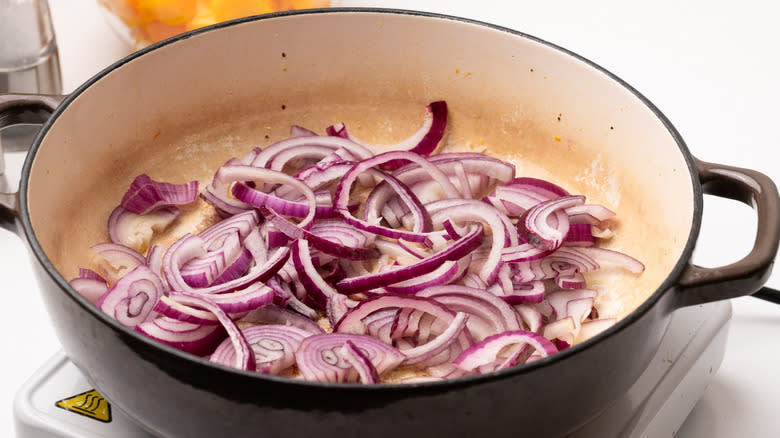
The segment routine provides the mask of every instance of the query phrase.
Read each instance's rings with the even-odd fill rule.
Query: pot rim
[[[591,348],[603,340],[624,330],[653,308],[664,294],[673,290],[679,277],[691,258],[699,232],[703,209],[703,193],[694,158],[680,134],[665,115],[651,101],[622,79],[594,62],[576,53],[540,38],[506,27],[473,19],[431,12],[389,8],[361,7],[335,7],[279,12],[236,19],[193,30],[154,44],[128,55],[105,68],[78,87],[63,100],[37,134],[24,162],[19,189],[19,215],[21,227],[35,257],[52,280],[84,309],[112,329],[141,343],[198,366],[251,378],[272,380],[278,383],[326,388],[330,387],[355,391],[394,391],[418,388],[447,388],[476,384],[509,378],[513,376],[532,372],[539,368],[561,362],[572,356]],[[386,383],[374,384],[313,382],[246,371],[211,362],[207,359],[190,354],[153,340],[121,324],[100,310],[78,293],[58,271],[43,250],[37,239],[30,220],[27,200],[28,182],[33,162],[46,134],[62,113],[86,90],[116,69],[148,53],[203,33],[217,31],[245,23],[268,20],[284,17],[316,15],[321,14],[373,14],[402,15],[481,26],[540,44],[564,54],[595,69],[631,93],[655,115],[675,141],[683,156],[691,179],[694,206],[691,227],[682,253],[661,285],[639,306],[611,327],[589,339],[555,354],[526,364],[484,374],[461,377],[456,379],[413,383]]]

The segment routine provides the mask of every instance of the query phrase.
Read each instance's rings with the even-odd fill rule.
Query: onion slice
[[[198,181],[193,181],[183,184],[174,184],[154,181],[147,174],[140,174],[133,181],[121,201],[120,206],[124,209],[132,213],[139,214],[145,214],[161,206],[177,205],[186,204],[192,202],[197,198],[198,192]]]
[[[483,227],[479,224],[467,234],[447,248],[437,253],[408,266],[400,267],[382,272],[349,278],[340,281],[335,285],[339,292],[348,294],[370,290],[390,284],[390,285],[408,280],[430,272],[437,268],[443,262],[459,259],[466,256],[480,245],[483,234]]]
[[[132,328],[155,317],[153,310],[156,303],[163,295],[163,286],[160,278],[149,269],[145,264],[141,264],[123,276],[94,303],[102,310],[113,317],[122,324]]]
[[[308,331],[292,326],[269,324],[248,327],[240,331],[253,352],[256,371],[265,374],[278,375],[295,364],[295,352],[305,338],[312,334]],[[209,359],[214,362],[229,366],[233,366],[236,362],[236,350],[231,339],[225,339],[211,354]]]
[[[427,156],[432,154],[443,137],[447,123],[448,108],[445,101],[435,101],[426,106],[422,124],[414,134],[398,143],[391,145],[382,146],[365,143],[347,131],[346,126],[342,123],[330,126],[326,130],[328,135],[346,138],[378,153],[382,151],[393,150],[409,151]],[[402,161],[390,161],[382,164],[384,169],[396,169],[406,163]]]
[[[377,248],[370,248],[363,246],[346,246],[341,241],[331,240],[321,236],[326,233],[334,235],[340,239],[367,245],[369,241],[368,236],[361,231],[344,223],[330,221],[332,225],[326,226],[319,222],[316,230],[308,231],[285,219],[266,207],[261,207],[259,210],[266,220],[289,238],[294,240],[305,239],[314,247],[327,254],[352,260],[359,260],[375,258],[379,256]]]
[[[227,333],[235,351],[235,359],[231,365],[239,369],[245,370],[254,371],[256,366],[254,354],[243,334],[235,324],[233,320],[208,296],[189,292],[173,291],[169,297],[183,304],[202,308],[207,311],[213,313]]]
[[[359,374],[361,383],[368,384],[379,383],[379,374],[376,368],[364,352],[357,347],[352,340],[346,340],[340,351],[340,353],[346,362],[350,363]]]
[[[376,370],[377,374],[381,375],[398,367],[406,357],[396,349],[369,336],[365,335],[337,333],[310,336],[304,339],[295,354],[298,367],[305,380],[323,382],[353,382],[358,380],[358,374],[350,363],[345,360],[341,353],[342,348],[347,341],[351,341],[356,349],[360,350],[364,356],[368,359]]]
[[[540,203],[527,211],[521,219],[518,228],[521,235],[530,243],[542,249],[553,250],[560,247],[569,229],[569,219],[564,210],[569,207],[582,205],[585,200],[584,196],[565,196]]]
[[[495,362],[501,350],[512,344],[526,344],[535,349],[537,353],[544,357],[559,351],[549,340],[537,334],[520,330],[516,331],[509,331],[489,337],[480,342],[476,343],[455,359],[454,363],[459,367],[467,371],[472,371],[481,366]],[[505,367],[512,364],[502,365]]]
[[[161,317],[142,323],[135,327],[136,331],[152,339],[182,351],[201,356],[210,354],[214,349],[225,337],[225,332],[221,325],[203,325],[185,322],[166,317]]]

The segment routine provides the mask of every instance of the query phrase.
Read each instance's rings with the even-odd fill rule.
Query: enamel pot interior
[[[363,140],[387,144],[405,137],[418,128],[425,103],[445,99],[451,111],[445,149],[482,151],[514,161],[518,175],[546,178],[617,212],[615,235],[606,245],[638,257],[648,268],[639,277],[608,269],[588,280],[601,293],[596,305],[603,316],[625,317],[650,298],[659,296],[689,252],[697,202],[688,152],[664,117],[635,91],[595,65],[542,41],[510,31],[463,20],[427,15],[363,10],[284,14],[223,25],[171,41],[131,57],[99,75],[68,98],[48,124],[27,167],[22,187],[23,216],[33,231],[32,248],[67,301],[75,303],[99,329],[115,331],[120,341],[128,340],[158,350],[158,355],[204,367],[204,361],[175,354],[171,348],[155,345],[112,321],[68,288],[66,281],[91,262],[89,246],[107,240],[106,219],[136,174],[146,173],[158,181],[181,182],[196,179],[207,185],[215,169],[229,159],[286,137],[293,122],[322,133],[329,124],[343,121]],[[63,342],[68,352],[84,341],[69,338]],[[100,372],[74,360],[90,374]],[[263,379],[234,373],[237,379]]]

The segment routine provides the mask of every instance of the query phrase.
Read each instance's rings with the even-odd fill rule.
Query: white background
[[[780,29],[773,3],[759,0],[727,1],[655,0],[651,2],[607,1],[523,1],[352,1],[335,2],[345,6],[385,6],[441,12],[499,24],[539,37],[581,54],[626,80],[658,106],[679,130],[694,155],[701,159],[756,169],[780,182],[780,139],[777,120],[780,115]],[[733,301],[734,314],[724,361],[704,396],[675,437],[679,438],[780,437],[780,307],[747,296]],[[36,291],[25,244],[12,234],[0,229],[0,292],[4,301],[0,329],[4,359],[0,381],[0,435],[8,436],[12,429],[12,400],[19,386],[60,347]],[[104,21],[95,0],[50,0],[61,60],[65,92],[69,92],[103,68],[130,52]],[[747,206],[708,197],[705,202],[704,227],[695,260],[708,267],[732,262],[749,251],[755,230],[755,218]],[[780,273],[769,279],[769,285],[780,289]],[[11,178],[19,173],[10,167]]]

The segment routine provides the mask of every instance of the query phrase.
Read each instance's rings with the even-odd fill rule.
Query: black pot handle
[[[704,268],[689,263],[679,278],[678,285],[679,305],[686,306],[727,299],[752,294],[759,290],[770,276],[780,241],[780,200],[777,187],[768,176],[756,171],[695,160],[704,193],[740,201],[752,206],[757,213],[757,231],[754,245],[750,253],[740,260],[725,266],[713,268]]]
[[[776,304],[780,304],[780,291],[766,287],[764,287],[752,294],[753,297],[765,300]]]
[[[47,121],[65,96],[22,94],[0,94],[0,130],[10,126],[21,124],[41,124]],[[18,203],[18,193],[8,193],[0,192],[0,227],[17,232],[16,223],[19,214]],[[0,154],[4,153],[0,146]]]

